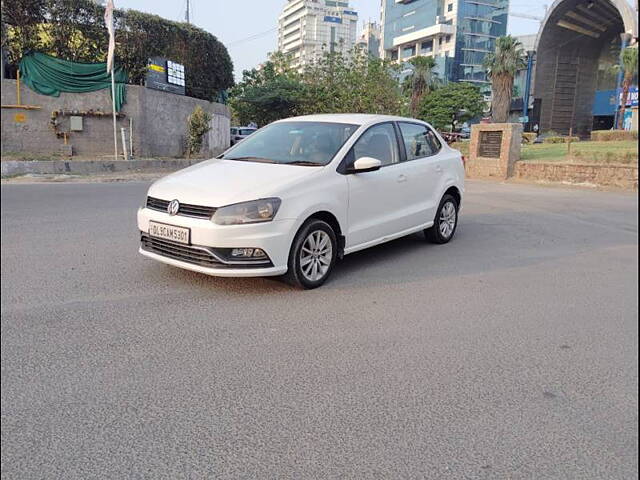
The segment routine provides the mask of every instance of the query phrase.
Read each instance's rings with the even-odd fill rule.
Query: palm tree
[[[513,88],[514,78],[518,70],[525,68],[525,53],[521,43],[514,37],[508,35],[496,39],[495,52],[487,54],[484,61],[484,66],[492,85],[492,118],[493,122],[500,123],[508,121]]]
[[[638,48],[628,47],[621,52],[621,59],[622,69],[624,70],[624,74],[622,86],[622,96],[619,108],[618,121],[616,128],[621,129],[623,128],[624,120],[624,112],[626,108],[627,101],[630,87],[632,83],[634,76],[637,72],[638,64]]]
[[[436,62],[434,58],[430,56],[417,56],[408,61],[413,67],[413,72],[407,77],[406,82],[407,87],[411,93],[410,110],[413,117],[418,114],[420,103],[423,97],[432,92],[437,85],[439,81],[437,73],[435,72]]]

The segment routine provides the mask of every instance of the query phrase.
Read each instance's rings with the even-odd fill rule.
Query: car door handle
[[[406,175],[402,174],[397,177],[397,181],[400,183],[408,181]]]

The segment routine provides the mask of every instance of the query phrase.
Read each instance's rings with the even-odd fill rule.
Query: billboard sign
[[[602,90],[595,92],[592,113],[595,116],[610,116],[615,114],[616,106],[619,105],[622,100],[622,92],[619,92],[618,102],[616,102],[616,90]],[[627,99],[627,107],[634,106],[638,106],[638,87],[630,87]]]
[[[185,70],[184,66],[162,57],[153,57],[148,60],[145,82],[145,87],[165,91],[181,95],[185,95]]]

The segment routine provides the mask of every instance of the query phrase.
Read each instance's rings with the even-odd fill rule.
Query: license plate
[[[152,237],[160,238],[184,244],[190,244],[190,229],[151,221],[149,223],[149,229],[148,234]]]

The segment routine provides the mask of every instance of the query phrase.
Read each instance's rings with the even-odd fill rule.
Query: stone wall
[[[517,162],[514,167],[514,174],[513,178],[534,181],[589,185],[607,187],[614,187],[632,190],[638,190],[638,166],[621,166],[553,163],[539,163]]]
[[[212,115],[212,129],[204,140],[202,156],[210,157],[227,148],[230,140],[230,113],[225,105],[149,89],[139,86],[127,85],[127,100],[122,112],[125,116],[118,120],[118,145],[121,153],[120,127],[128,128],[132,119],[134,152],[137,157],[183,157],[187,131],[186,124],[188,116],[198,104]],[[23,153],[50,154],[59,151],[64,142],[63,138],[57,138],[50,124],[52,111],[67,110],[112,112],[111,101],[108,89],[81,94],[63,93],[58,97],[43,96],[22,85],[21,90],[21,104],[40,106],[40,109],[31,110],[8,108],[1,108],[2,153],[19,152]],[[71,132],[69,139],[74,155],[87,156],[104,156],[113,155],[113,137],[112,116],[101,117],[83,116],[83,132]],[[16,80],[2,79],[2,105],[15,105],[17,101]],[[60,117],[59,131],[69,131],[69,116]]]

